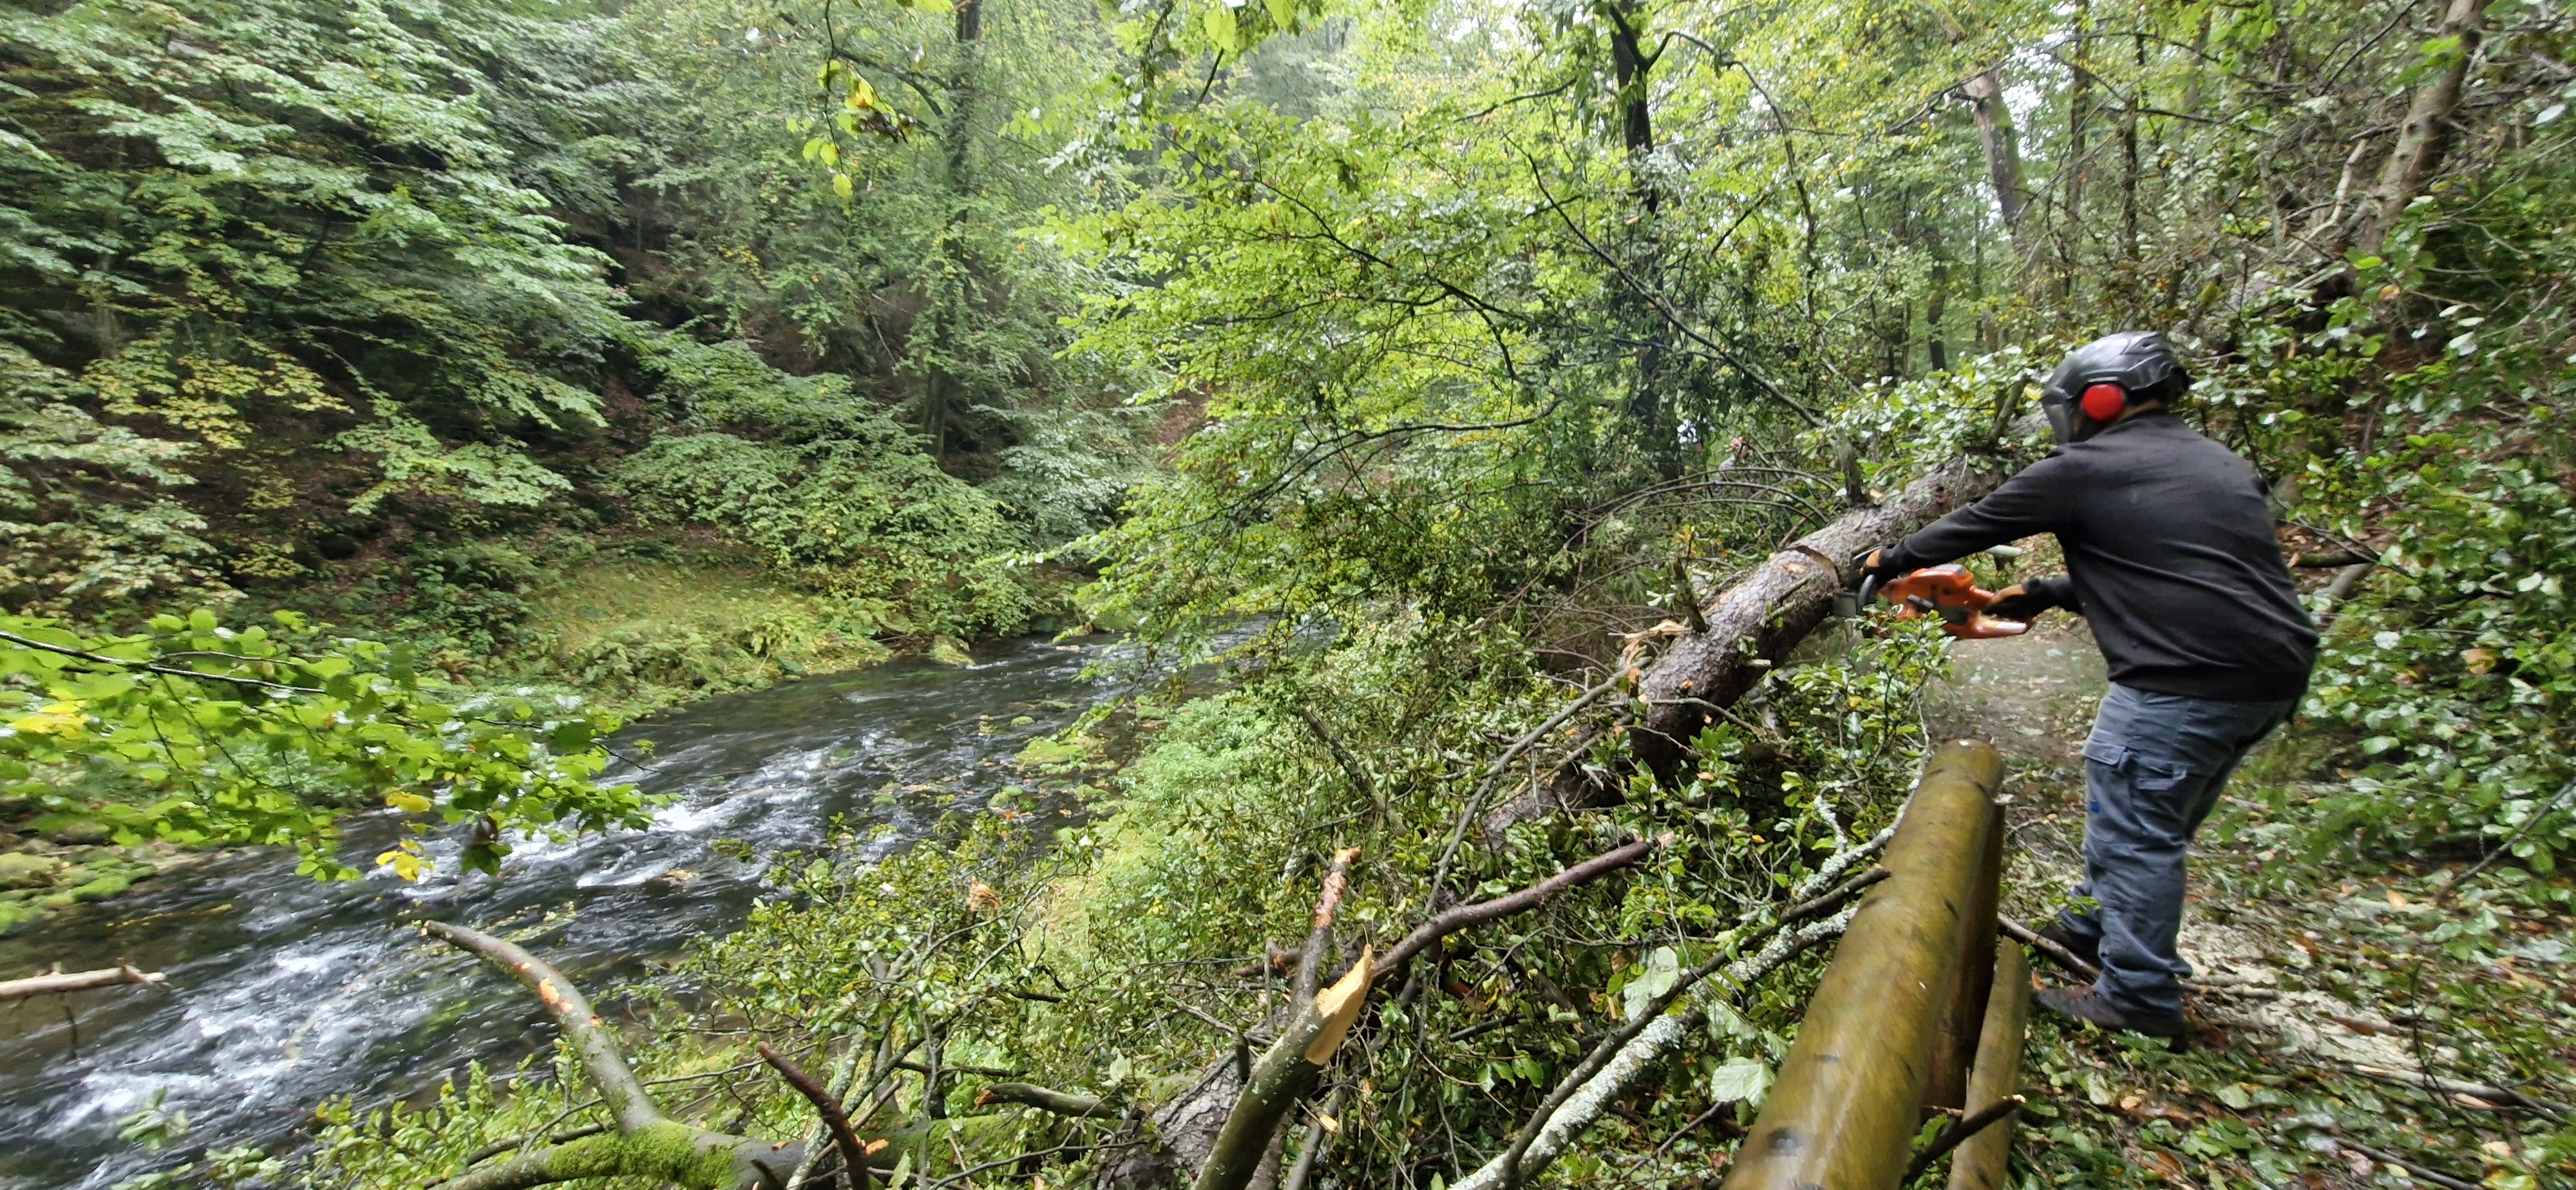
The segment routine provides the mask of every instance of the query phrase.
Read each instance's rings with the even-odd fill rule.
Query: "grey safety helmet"
[[[2130,403],[2151,400],[2173,401],[2189,389],[2191,379],[2179,358],[2160,333],[2133,330],[2103,337],[2071,351],[2042,386],[2041,406],[2058,443],[2074,442],[2085,421],[2104,424],[2117,419]]]

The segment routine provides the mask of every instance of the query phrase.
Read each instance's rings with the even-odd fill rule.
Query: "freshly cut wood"
[[[1365,951],[1342,979],[1304,1002],[1276,1040],[1253,1066],[1251,1077],[1233,1107],[1195,1183],[1195,1190],[1243,1190],[1272,1154],[1276,1137],[1289,1112],[1313,1092],[1322,1074],[1364,1008],[1373,972],[1373,956]]]
[[[2005,463],[1996,456],[1971,454],[1949,462],[1874,505],[1857,509],[1773,555],[1722,594],[1703,615],[1710,631],[1681,637],[1642,677],[1638,692],[1648,709],[1629,733],[1632,756],[1663,777],[1673,777],[1687,758],[1690,743],[1710,721],[1713,710],[1731,705],[1829,615],[1835,594],[1857,577],[1854,555],[1871,547],[1886,545],[1993,490],[2005,476]]]
[[[1669,842],[1661,839],[1629,843],[1574,865],[1526,889],[1449,910],[1418,926],[1376,960],[1368,953],[1332,988],[1320,988],[1324,947],[1310,934],[1299,983],[1282,1010],[1293,1012],[1257,1065],[1247,1061],[1241,1073],[1231,1057],[1211,1062],[1195,1084],[1151,1115],[1159,1146],[1131,1151],[1105,1168],[1100,1184],[1125,1190],[1164,1185],[1186,1168],[1198,1168],[1198,1185],[1268,1185],[1274,1179],[1263,1171],[1276,1164],[1281,1122],[1312,1087],[1352,1024],[1364,1013],[1368,991],[1400,974],[1403,966],[1448,935],[1540,906],[1557,894],[1633,865]],[[1356,851],[1337,852],[1317,909],[1316,931],[1329,931]]]
[[[0,981],[0,1001],[9,1001],[41,995],[70,992],[124,984],[151,985],[167,985],[164,974],[142,972],[131,966],[121,964],[117,967],[72,973],[58,972],[15,980]]]

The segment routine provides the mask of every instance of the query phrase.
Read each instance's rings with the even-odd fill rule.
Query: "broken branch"
[[[0,1003],[41,995],[64,993],[125,984],[148,985],[167,985],[164,974],[142,972],[128,964],[121,963],[116,967],[73,973],[56,972],[22,979],[0,981]]]
[[[513,943],[462,926],[426,921],[420,929],[476,956],[534,991],[572,1046],[616,1123],[615,1135],[590,1135],[463,1174],[443,1184],[443,1190],[524,1190],[561,1181],[606,1177],[631,1177],[676,1183],[688,1190],[732,1190],[747,1186],[784,1190],[788,1172],[799,1164],[803,1146],[795,1142],[768,1142],[690,1126],[670,1119],[637,1079],[611,1033],[576,986],[555,969]]]
[[[1963,1119],[1957,1120],[1946,1126],[1928,1147],[1916,1156],[1899,1182],[1900,1186],[1909,1184],[1927,1170],[1936,1160],[1986,1128],[2019,1111],[2026,1103],[2026,1097],[2017,1094],[1996,1101]]]
[[[1380,964],[1383,969],[1394,970],[1435,941],[1463,929],[1536,907],[1558,892],[1588,882],[1642,860],[1661,846],[1661,840],[1639,840],[1575,865],[1521,891],[1451,909],[1417,927],[1387,951]]]
[[[845,1111],[828,1090],[795,1064],[765,1042],[756,1043],[756,1052],[813,1106],[828,1128],[852,1180],[853,1190],[865,1190],[869,1171],[866,1146],[857,1136]]]

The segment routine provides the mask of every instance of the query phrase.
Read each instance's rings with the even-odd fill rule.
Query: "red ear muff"
[[[2094,421],[2107,423],[2117,419],[2126,409],[2125,391],[2119,385],[2104,383],[2089,386],[2083,391],[2080,404],[2085,415]]]

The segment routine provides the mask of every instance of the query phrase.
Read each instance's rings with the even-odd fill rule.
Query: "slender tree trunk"
[[[2187,75],[2179,111],[2187,114],[2197,114],[2202,100],[2202,80],[2206,70],[2206,51],[2211,32],[2215,6],[2203,9],[2196,25],[2190,48],[2191,56],[2191,69]]]
[[[2456,58],[2441,73],[2414,92],[2395,144],[2383,168],[2373,199],[2373,208],[2355,245],[2366,252],[2377,253],[2409,204],[2421,193],[2441,166],[2449,140],[2449,123],[2458,108],[2467,74],[2478,53],[2481,36],[2479,21],[2491,0],[2450,0],[2446,14],[2435,33],[2435,41],[2457,38]]]
[[[1634,197],[1640,213],[1627,240],[1628,268],[1648,285],[1660,288],[1664,274],[1658,218],[1662,199],[1651,161],[1655,148],[1651,107],[1651,72],[1657,58],[1645,54],[1638,23],[1642,14],[1639,0],[1619,0],[1596,9],[1609,26],[1612,66],[1617,89],[1622,145],[1630,167]],[[1635,386],[1629,398],[1629,414],[1649,462],[1667,479],[1679,476],[1682,466],[1673,409],[1665,394],[1668,325],[1645,297],[1630,291],[1618,300],[1622,320],[1639,342],[1634,354]]]
[[[932,311],[933,359],[924,381],[923,431],[931,440],[932,457],[945,457],[953,413],[966,404],[963,388],[947,363],[961,349],[958,334],[962,320],[970,317],[976,262],[959,232],[968,219],[973,188],[972,161],[981,35],[981,0],[958,0],[954,9],[954,56],[947,86],[948,118],[941,132],[950,208],[938,255],[955,257],[959,263],[952,276],[933,282],[950,290]]]
[[[1610,17],[1612,62],[1618,91],[1622,141],[1630,163],[1640,205],[1651,215],[1660,209],[1660,195],[1646,167],[1655,147],[1650,104],[1650,74],[1654,61],[1643,53],[1636,22],[1640,14],[1638,0],[1623,0],[1606,10]]]
[[[1989,178],[2005,227],[2017,250],[2021,248],[2023,212],[2026,200],[2016,140],[2009,111],[2002,100],[1999,75],[1993,67],[1968,78],[1962,89],[1968,98],[1987,166]]]
[[[2073,280],[2081,265],[2085,196],[2089,170],[2088,139],[2095,106],[2093,73],[2084,65],[2089,56],[2090,36],[2089,3],[2078,0],[2074,10],[2072,61],[2067,103],[2068,143],[2061,175],[2062,225],[2059,238],[2062,249],[2054,288],[2061,302],[2072,297]]]
[[[2133,36],[2134,63],[2138,68],[2132,83],[2131,98],[2124,108],[2122,124],[2123,169],[2122,180],[2122,246],[2124,259],[2128,262],[2132,291],[2136,286],[2136,272],[2140,263],[2138,191],[2140,169],[2139,126],[2138,108],[2144,99],[2146,53],[2144,35]]]
[[[1936,258],[1930,268],[1925,311],[1926,347],[1929,370],[1937,372],[1949,370],[1949,356],[1943,326],[1950,287],[1950,267],[1947,261]]]

